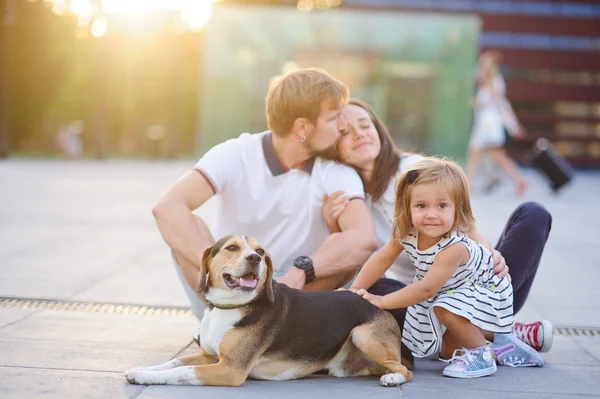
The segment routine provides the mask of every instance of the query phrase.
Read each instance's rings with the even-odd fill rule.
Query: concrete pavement
[[[556,335],[553,350],[545,355],[547,366],[541,369],[514,369],[503,367],[492,377],[467,381],[441,377],[442,362],[417,361],[414,381],[400,388],[380,388],[375,378],[336,379],[322,376],[297,381],[279,382],[248,381],[242,388],[183,387],[140,387],[127,384],[121,372],[133,366],[153,365],[194,349],[189,338],[199,323],[188,313],[170,315],[126,314],[116,311],[68,306],[50,309],[32,303],[18,306],[0,305],[0,398],[46,397],[51,398],[156,398],[213,396],[254,398],[277,397],[357,397],[422,398],[443,396],[447,398],[496,397],[526,398],[591,397],[600,396],[600,336]],[[150,211],[153,204],[178,176],[192,167],[193,160],[168,162],[94,161],[75,162],[14,159],[0,162],[0,297],[47,298],[75,302],[114,303],[186,307],[187,303],[174,272],[166,247],[157,231]],[[548,317],[556,326],[600,328],[600,291],[596,286],[600,278],[600,259],[595,251],[600,244],[597,232],[600,220],[596,206],[600,193],[600,172],[579,172],[575,182],[555,197],[534,171],[526,171],[532,182],[532,188],[523,199],[539,201],[553,213],[553,229],[529,300],[517,317],[520,322]],[[512,198],[510,183],[506,181],[493,195],[474,195],[473,204],[479,227],[493,243],[497,239],[507,218],[520,201]],[[197,211],[210,219],[211,203]]]

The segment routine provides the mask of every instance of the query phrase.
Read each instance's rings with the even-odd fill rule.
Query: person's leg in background
[[[501,181],[501,177],[498,169],[495,163],[491,159],[489,155],[483,155],[482,167],[485,178],[484,182],[483,192],[487,194],[491,193],[492,191],[500,185]]]
[[[197,278],[193,278],[199,273],[199,269],[197,267],[182,256],[178,256],[174,253],[172,253],[173,263],[174,263],[177,275],[183,287],[185,293],[189,300],[192,311],[200,322],[204,316],[205,304],[196,291]],[[213,238],[211,239],[214,244],[214,239],[206,224],[201,218],[196,215],[194,215],[198,229],[204,236]],[[193,335],[194,340],[200,347],[200,329],[199,327]]]
[[[496,248],[504,257],[508,266],[514,293],[514,300],[513,305],[515,315],[520,310],[528,296],[531,287],[535,278],[543,251],[551,229],[552,218],[549,212],[540,204],[533,202],[528,202],[522,204],[512,213],[498,242]]]
[[[484,153],[484,149],[477,147],[470,147],[468,150],[468,158],[466,168],[468,182],[470,190],[474,191],[475,186],[479,169],[483,160]]]
[[[397,280],[385,278],[379,278],[367,291],[372,294],[381,296],[389,294],[405,287],[405,284]],[[414,365],[414,357],[408,348],[402,343],[401,348],[403,363],[407,368],[412,369]],[[388,310],[396,320],[402,332],[406,315],[406,308],[401,308],[397,309]]]
[[[206,307],[204,301],[200,298],[195,290],[191,288],[190,284],[184,273],[182,266],[176,259],[173,255],[173,263],[174,263],[177,275],[178,276],[183,287],[185,293],[188,298],[192,311],[199,321],[201,321],[203,317],[205,308]],[[200,346],[200,327],[193,333],[192,337],[198,346]],[[183,262],[183,259],[180,261]]]
[[[516,185],[515,194],[516,196],[520,196],[524,194],[528,187],[528,184],[524,176],[520,171],[517,165],[506,153],[503,147],[496,147],[488,149],[488,153],[492,160],[500,167],[514,180]]]
[[[197,266],[178,253],[173,252],[172,255],[177,273],[185,292],[190,302],[191,307],[196,317],[201,320],[204,314],[204,302],[201,300],[196,291],[197,281],[198,275],[200,271]],[[193,215],[199,232],[205,237],[209,238],[213,245],[215,241],[205,222],[198,215]]]
[[[205,305],[196,292],[191,288],[186,279],[180,266],[173,257],[173,263],[174,263],[177,275],[179,278],[183,287],[185,293],[188,298],[192,310],[195,316],[201,321],[204,314]]]
[[[519,312],[527,298],[536,275],[544,248],[551,229],[552,218],[549,212],[540,204],[533,202],[528,202],[521,205],[512,213],[507,223],[496,247],[504,257],[509,268],[514,294],[513,306],[515,315]],[[543,359],[530,348],[546,353],[552,346],[553,326],[548,320],[528,324],[516,323],[512,334],[497,334],[492,346],[500,363],[512,366],[543,366]],[[520,341],[528,345],[523,346]]]
[[[367,291],[372,294],[375,295],[383,296],[397,291],[407,286],[405,284],[396,280],[387,278],[379,278]],[[406,308],[395,309],[389,310],[396,320],[401,330],[402,331],[406,314]]]

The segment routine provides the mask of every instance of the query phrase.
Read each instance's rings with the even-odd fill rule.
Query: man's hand
[[[494,267],[493,272],[500,278],[507,277],[511,282],[511,278],[509,274],[509,268],[506,263],[504,258],[499,251],[493,249],[491,250],[493,257]]]
[[[364,299],[368,301],[379,308],[383,309],[383,298],[382,296],[374,295],[369,293],[364,289],[360,289],[355,293],[359,295]]]
[[[296,267],[292,267],[292,268],[276,282],[284,284],[292,288],[296,288],[294,289],[302,290],[306,283],[306,276],[303,270]]]

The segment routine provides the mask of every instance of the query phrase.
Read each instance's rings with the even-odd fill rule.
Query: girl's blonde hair
[[[435,182],[441,185],[447,192],[454,204],[456,210],[454,224],[451,230],[458,230],[466,234],[475,229],[475,220],[472,213],[469,196],[468,184],[464,173],[459,165],[449,160],[432,157],[428,157],[415,163],[402,175],[397,184],[396,189],[395,220],[393,228],[393,236],[399,241],[406,237],[413,226],[412,222],[410,201],[413,189],[417,185]]]

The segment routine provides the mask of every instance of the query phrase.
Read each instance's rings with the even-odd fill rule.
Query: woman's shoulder
[[[415,163],[425,158],[423,155],[415,153],[403,153],[400,158],[400,161],[398,173],[400,174],[407,170],[410,167]]]
[[[395,203],[396,192],[395,191],[396,185],[402,174],[411,166],[416,162],[420,160],[424,159],[424,156],[419,154],[413,153],[401,153],[400,159],[398,168],[397,173],[393,176],[381,198],[378,202],[380,202],[385,206],[392,207],[389,211],[393,213],[393,207]]]

